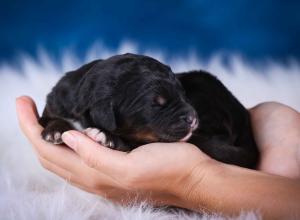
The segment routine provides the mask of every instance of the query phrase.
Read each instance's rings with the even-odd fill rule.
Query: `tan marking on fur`
[[[157,136],[153,133],[149,131],[143,131],[139,132],[135,134],[132,136],[135,140],[139,141],[148,142],[157,142],[159,140],[158,137],[155,137]]]

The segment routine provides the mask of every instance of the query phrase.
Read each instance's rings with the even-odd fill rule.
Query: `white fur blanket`
[[[43,108],[46,95],[59,78],[63,72],[77,68],[83,63],[96,58],[104,58],[117,53],[131,52],[147,54],[169,64],[175,72],[201,68],[208,70],[217,75],[242,102],[248,107],[264,101],[279,101],[300,110],[300,67],[298,63],[292,61],[286,66],[270,62],[263,66],[257,67],[250,66],[237,56],[232,56],[228,66],[224,67],[221,62],[221,56],[217,56],[205,63],[192,54],[188,57],[182,57],[166,59],[162,54],[151,51],[138,51],[133,44],[124,43],[117,51],[110,51],[98,45],[94,46],[89,50],[85,59],[80,61],[68,50],[63,54],[59,63],[55,62],[42,49],[39,53],[37,60],[25,55],[21,55],[16,65],[4,63],[0,66],[0,161],[0,219],[6,220],[13,219],[39,220],[76,219],[84,220],[91,219],[122,219],[126,220],[143,219],[157,219],[161,220],[174,219],[224,219],[220,214],[212,215],[188,214],[183,212],[175,214],[155,210],[145,204],[121,207],[73,187],[58,177],[41,168],[29,144],[19,130],[15,113],[15,98],[23,94],[30,95],[36,100],[39,110]],[[253,213],[242,213],[237,219],[255,219],[258,217]]]

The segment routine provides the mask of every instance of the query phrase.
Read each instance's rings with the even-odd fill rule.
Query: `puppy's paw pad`
[[[56,131],[51,131],[53,132],[44,132],[42,135],[45,141],[55,144],[62,144],[63,142],[61,138],[61,134],[62,135],[60,132]]]

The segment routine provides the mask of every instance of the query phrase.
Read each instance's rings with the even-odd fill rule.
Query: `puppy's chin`
[[[191,136],[192,136],[193,132],[194,131],[190,131],[186,136],[179,140],[179,142],[184,142],[188,141]]]
[[[184,135],[180,136],[175,137],[177,136],[168,135],[164,135],[160,134],[160,140],[158,141],[163,142],[184,142],[188,141],[191,136],[192,136],[193,132],[193,131],[194,130],[190,129],[187,134],[183,137],[182,136]]]
[[[194,119],[191,125],[190,131],[189,132],[186,136],[179,140],[179,142],[184,142],[188,141],[191,136],[192,136],[194,130],[195,131],[197,129],[199,124],[197,119]]]

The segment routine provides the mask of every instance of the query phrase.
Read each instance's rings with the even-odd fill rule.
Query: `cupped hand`
[[[142,146],[128,153],[114,150],[105,147],[95,142],[83,134],[77,131],[69,131],[64,133],[62,137],[64,141],[69,147],[61,145],[55,145],[45,142],[41,137],[41,132],[43,128],[38,124],[38,115],[34,101],[28,97],[24,96],[17,99],[17,112],[21,129],[32,145],[37,155],[42,166],[60,176],[76,186],[90,192],[98,194],[112,200],[126,204],[132,201],[146,200],[156,205],[169,205],[182,206],[182,202],[181,198],[187,199],[193,192],[193,187],[200,184],[206,173],[212,165],[217,163],[203,153],[193,145],[186,143],[155,143]]]

